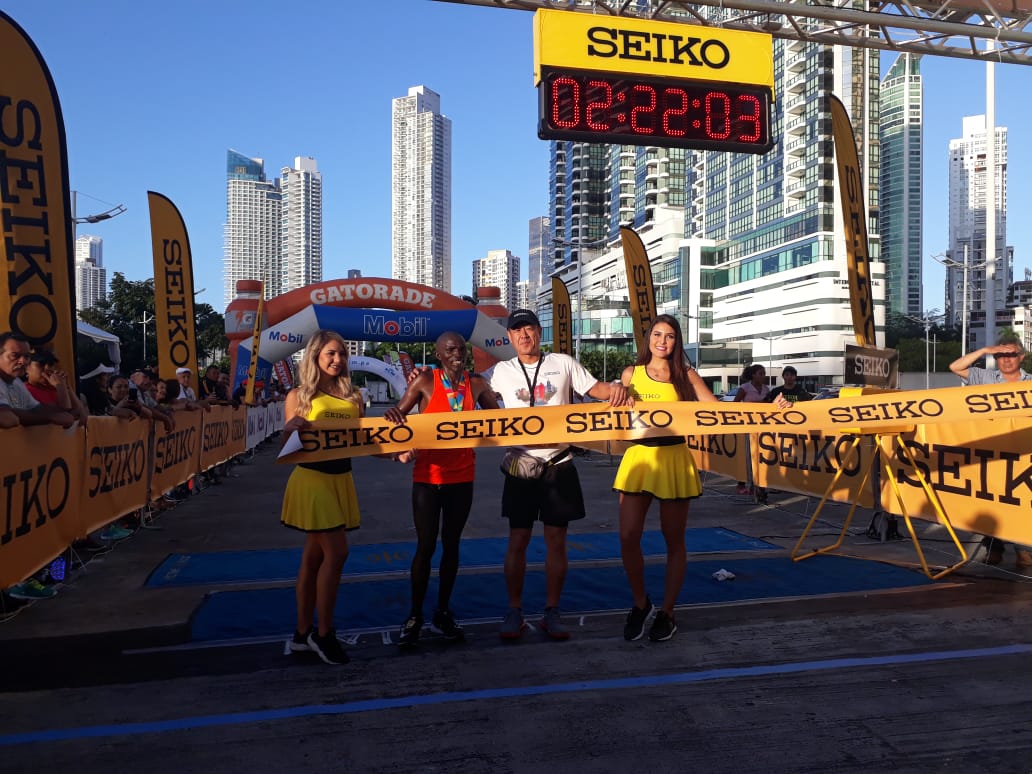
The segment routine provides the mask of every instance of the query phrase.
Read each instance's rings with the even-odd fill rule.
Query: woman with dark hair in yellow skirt
[[[350,661],[334,631],[334,611],[342,570],[349,551],[346,531],[358,528],[360,523],[359,507],[349,459],[298,464],[287,481],[280,520],[284,525],[307,533],[296,585],[297,626],[289,647],[292,652],[314,651],[326,664],[344,664]],[[284,441],[295,431],[306,428],[315,420],[337,420],[364,416],[364,404],[359,391],[353,387],[349,374],[347,346],[343,338],[333,331],[320,330],[312,336],[302,355],[297,388],[287,394],[284,408],[286,421],[282,433]]]
[[[686,573],[687,558],[685,532],[690,499],[701,495],[702,488],[694,460],[682,435],[637,440],[624,454],[612,488],[619,493],[619,528],[622,562],[635,601],[624,626],[624,639],[634,642],[643,636],[647,620],[655,609],[646,593],[641,542],[647,512],[654,498],[660,502],[660,523],[667,549],[665,590],[661,608],[657,611],[649,632],[649,639],[656,642],[669,640],[677,631],[673,610]],[[645,349],[639,353],[635,365],[624,369],[621,380],[634,398],[635,405],[683,400],[718,401],[686,358],[679,323],[672,315],[659,315],[648,330]]]

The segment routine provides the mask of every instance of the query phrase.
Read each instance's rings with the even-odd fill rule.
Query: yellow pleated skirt
[[[636,444],[626,450],[616,475],[613,486],[614,491],[629,494],[648,494],[660,500],[676,500],[698,497],[702,492],[701,481],[691,452],[686,445],[652,447]]]
[[[357,495],[351,472],[330,474],[296,466],[285,488],[280,521],[286,526],[307,532],[328,531],[341,528],[354,529],[360,527],[360,516]]]

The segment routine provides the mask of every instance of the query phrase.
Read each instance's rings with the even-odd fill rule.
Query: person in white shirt
[[[540,625],[553,640],[566,640],[571,635],[560,619],[559,602],[568,566],[566,536],[569,522],[585,516],[583,495],[568,443],[550,446],[509,447],[548,463],[544,473],[540,478],[521,478],[506,472],[502,497],[502,517],[509,520],[510,532],[504,568],[510,607],[499,632],[503,639],[519,639],[526,627],[522,608],[527,549],[535,520],[544,523],[546,588],[545,611]],[[627,388],[618,381],[610,383],[599,382],[571,356],[541,351],[541,327],[537,316],[528,309],[513,311],[507,320],[508,336],[517,353],[515,358],[500,362],[483,374],[508,409],[547,405],[571,404],[571,390],[619,406],[628,402]]]
[[[31,352],[28,340],[19,334],[8,331],[0,334],[0,405],[7,405],[22,425],[57,424],[66,428],[71,427],[76,420],[72,413],[59,407],[42,404],[31,395],[23,380],[25,376]]]

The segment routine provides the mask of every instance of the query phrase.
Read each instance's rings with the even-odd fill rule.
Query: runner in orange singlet
[[[448,606],[459,568],[459,542],[471,508],[475,467],[473,448],[440,450],[427,449],[399,454],[398,460],[407,461],[414,455],[412,499],[414,524],[417,532],[417,545],[411,567],[412,611],[400,630],[399,646],[411,646],[418,642],[424,622],[423,604],[428,589],[432,558],[440,530],[442,550],[439,572],[438,600],[430,628],[452,641],[465,637]],[[437,339],[435,351],[442,368],[424,371],[412,381],[398,404],[385,412],[384,418],[396,424],[403,423],[408,412],[419,403],[421,413],[472,411],[476,404],[488,409],[499,408],[494,392],[483,378],[470,375],[465,368],[467,351],[465,339],[456,332],[446,332]]]

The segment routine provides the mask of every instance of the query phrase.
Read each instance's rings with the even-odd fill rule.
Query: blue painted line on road
[[[6,746],[116,736],[128,736],[275,721],[326,715],[339,715],[465,702],[594,691],[621,690],[701,683],[709,681],[794,674],[798,673],[1006,656],[1032,654],[1032,644],[1015,644],[998,647],[835,659],[768,665],[714,669],[694,672],[581,681],[520,687],[500,688],[365,700],[345,703],[309,705],[259,711],[188,717],[166,720],[57,729],[0,735],[0,746]]]

